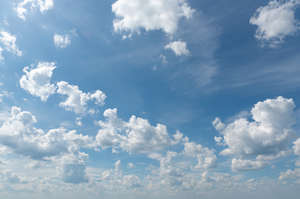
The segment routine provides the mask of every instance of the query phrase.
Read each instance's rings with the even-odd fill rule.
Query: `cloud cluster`
[[[59,105],[69,111],[73,111],[78,114],[85,114],[88,112],[93,113],[94,110],[88,108],[89,102],[93,102],[95,104],[100,106],[103,105],[106,98],[106,96],[101,90],[97,90],[92,93],[86,93],[80,90],[78,86],[74,85],[70,85],[68,82],[62,81],[56,83],[51,83],[53,72],[56,68],[55,63],[51,62],[41,62],[34,68],[25,67],[22,71],[26,74],[21,77],[19,82],[21,87],[22,88],[29,93],[34,96],[40,97],[41,100],[45,102],[49,96],[56,93],[67,97],[65,101],[61,102]]]
[[[180,41],[175,41],[173,42],[172,42],[166,45],[165,48],[166,49],[172,50],[175,54],[177,56],[181,56],[185,55],[186,56],[190,54],[190,52],[187,48],[187,46],[186,42]]]
[[[79,87],[75,85],[71,85],[64,81],[62,81],[57,83],[57,93],[62,95],[66,95],[67,97],[65,101],[60,103],[59,105],[69,111],[73,111],[78,114],[83,114],[87,112],[93,112],[93,110],[87,108],[89,100],[90,101],[94,101],[95,104],[99,105],[103,105],[106,98],[106,96],[101,90],[97,90],[93,93],[85,93],[79,89]]]
[[[288,149],[291,139],[292,128],[295,123],[295,117],[294,113],[295,105],[292,99],[288,99],[281,97],[274,99],[269,99],[255,104],[251,111],[252,121],[245,118],[239,118],[228,124],[220,124],[220,121],[213,123],[216,125],[216,129],[219,130],[222,136],[222,140],[217,140],[227,147],[220,154],[234,156],[232,163],[232,168],[235,170],[246,170],[262,168],[269,161],[278,158],[287,154],[289,149]]]
[[[43,13],[53,8],[54,6],[54,1],[52,0],[23,0],[23,1],[17,4],[15,8],[15,10],[17,13],[18,17],[22,19],[22,20],[26,20],[26,16],[28,12],[28,10],[32,10],[36,8],[38,8],[39,9],[41,13]]]
[[[53,39],[54,43],[57,48],[65,48],[71,44],[71,40],[69,35],[65,35],[55,34],[53,37]]]
[[[250,24],[257,26],[256,35],[255,35],[258,40],[265,41],[269,42],[271,46],[275,46],[283,41],[285,37],[293,35],[299,30],[299,21],[296,19],[295,14],[296,7],[300,4],[300,0],[285,0],[287,1],[279,0],[272,0],[265,6],[258,8],[255,14],[250,18]]]
[[[155,126],[151,125],[148,120],[134,116],[131,116],[128,122],[124,121],[118,117],[117,113],[117,109],[107,109],[104,113],[105,121],[100,121],[99,124],[101,128],[98,133],[96,137],[97,144],[103,149],[110,148],[114,151],[118,151],[120,149],[132,154],[145,154],[149,155],[155,153],[163,151],[169,146],[175,145],[180,142],[182,138],[182,134],[178,132],[173,136],[173,138],[169,136],[166,125],[158,124]]]
[[[183,18],[190,19],[194,11],[188,4],[186,0],[163,0],[165,1],[155,0],[150,1],[146,0],[117,0],[112,6],[112,10],[116,17],[113,23],[115,32],[129,32],[129,34],[135,33],[139,33],[143,29],[147,31],[157,30],[161,30],[168,34],[174,34],[177,30],[178,24],[180,19]]]
[[[20,50],[19,49],[16,44],[16,36],[11,34],[8,32],[4,31],[0,31],[0,61],[4,60],[3,54],[2,54],[4,50],[18,56],[22,56],[22,51]]]
[[[37,160],[45,160],[53,157],[71,153],[78,151],[82,147],[90,147],[93,143],[91,138],[76,133],[76,131],[68,131],[62,128],[52,129],[45,133],[42,129],[35,128],[34,125],[37,121],[34,115],[33,116],[30,112],[24,111],[17,107],[12,107],[10,117],[5,120],[0,128],[0,144],[6,147],[16,154],[22,155]]]

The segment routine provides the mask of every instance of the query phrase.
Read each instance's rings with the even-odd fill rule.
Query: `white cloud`
[[[60,106],[64,108],[69,111],[73,111],[78,114],[84,114],[88,112],[86,111],[93,112],[93,110],[89,109],[88,111],[88,102],[93,101],[97,105],[103,105],[106,98],[106,96],[102,91],[98,90],[93,93],[85,93],[79,89],[79,87],[75,85],[71,85],[64,81],[62,81],[57,83],[58,90],[57,91],[58,94],[65,95],[67,96],[67,99],[63,102],[60,103]]]
[[[121,149],[127,152],[131,153],[150,154],[163,151],[167,147],[178,143],[182,137],[178,131],[175,135],[173,139],[169,136],[166,125],[158,124],[155,126],[151,125],[148,120],[134,116],[131,116],[128,122],[121,120],[117,115],[117,109],[108,109],[104,112],[104,116],[106,119],[106,121],[100,121],[99,124],[101,128],[96,136],[96,140],[98,144],[102,149],[111,148],[115,151]]]
[[[266,166],[266,163],[264,161],[256,160],[251,160],[235,159],[236,158],[232,159],[232,170],[235,171],[242,171],[257,170],[262,168]]]
[[[24,20],[26,20],[26,16],[28,12],[28,10],[32,10],[36,8],[38,8],[39,9],[41,13],[43,13],[53,8],[54,7],[54,3],[53,0],[23,0],[22,2],[18,3],[15,9],[15,10],[17,13],[18,17]]]
[[[296,155],[300,155],[300,138],[298,139],[294,142],[294,146],[293,149],[294,147],[294,152]]]
[[[115,32],[120,32],[124,31],[130,34],[134,33],[138,33],[143,29],[147,31],[157,30],[161,30],[168,34],[173,34],[177,31],[179,20],[182,18],[190,19],[194,11],[188,4],[186,0],[151,0],[153,1],[145,0],[117,0],[112,6],[112,10],[116,17],[113,23]]]
[[[0,45],[0,61],[4,59],[2,54],[3,50],[4,50],[18,56],[22,56],[22,51],[20,50],[19,49],[16,44],[16,36],[4,31],[0,31],[0,44],[2,47],[2,49]]]
[[[195,167],[196,168],[202,168],[207,169],[215,166],[217,158],[214,152],[214,151],[202,146],[202,145],[191,142],[186,142],[184,145],[184,154],[187,156],[193,157],[197,158],[198,163],[197,164]]]
[[[238,157],[233,162],[232,167],[236,169],[241,168],[242,170],[249,169],[260,168],[268,161],[278,158],[287,154],[291,136],[292,128],[295,123],[295,118],[294,113],[295,105],[292,99],[288,99],[281,97],[274,99],[268,99],[262,102],[255,104],[251,111],[253,121],[249,121],[244,118],[240,118],[228,124],[220,131],[223,138],[224,145],[228,147],[220,153],[224,155],[232,155]]]
[[[281,172],[279,178],[279,180],[285,182],[291,180],[295,180],[296,182],[296,183],[300,184],[300,168],[295,168],[295,170],[290,170],[290,169],[285,172]]]
[[[71,154],[79,150],[81,147],[90,148],[93,146],[93,140],[87,136],[84,136],[75,132],[77,131],[68,131],[62,128],[56,129],[51,129],[46,133],[41,129],[35,128],[34,125],[37,121],[34,115],[33,116],[30,112],[24,111],[17,107],[12,107],[10,116],[5,120],[0,128],[0,145],[7,147],[9,149],[16,154],[28,157],[32,159],[39,160],[43,160],[62,155],[67,154]]]
[[[71,40],[69,35],[63,35],[55,34],[53,38],[55,46],[59,48],[65,48],[71,44]]]
[[[277,0],[272,0],[265,6],[258,8],[254,16],[252,16],[250,20],[250,24],[257,25],[256,38],[260,40],[270,42],[271,46],[273,46],[283,41],[285,37],[293,35],[298,31],[299,27],[299,21],[295,17],[295,11],[300,2],[299,0],[289,0],[285,1]]]
[[[36,68],[30,69],[27,67],[24,68],[23,71],[26,74],[21,77],[20,81],[20,85],[21,87],[32,95],[36,96],[41,98],[42,101],[47,101],[48,97],[56,92],[56,86],[53,84],[51,84],[51,80],[53,73],[56,67],[54,62],[39,62]]]
[[[190,52],[187,48],[187,46],[186,42],[180,41],[175,41],[173,42],[172,42],[166,45],[165,48],[166,49],[172,50],[175,54],[177,56],[181,56],[185,55],[186,56],[190,54]]]

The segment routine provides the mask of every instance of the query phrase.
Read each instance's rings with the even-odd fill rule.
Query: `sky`
[[[104,199],[172,199],[213,199],[218,198],[229,199],[249,198],[296,199],[300,193],[300,78],[300,36],[300,0],[220,0],[216,2],[209,0],[58,0],[1,0],[0,5],[0,197],[8,199],[30,198],[35,199],[93,199],[97,198]]]

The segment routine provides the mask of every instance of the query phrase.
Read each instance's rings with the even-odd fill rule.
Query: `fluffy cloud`
[[[258,168],[262,168],[266,162],[280,157],[286,155],[290,141],[292,128],[295,123],[295,118],[294,113],[295,105],[292,99],[288,99],[281,97],[274,99],[268,99],[262,102],[255,104],[251,111],[253,122],[245,118],[240,118],[228,124],[220,131],[223,138],[223,144],[228,147],[220,153],[224,155],[232,155],[238,158],[232,160],[232,167],[236,170],[245,170]]]
[[[196,168],[202,168],[207,169],[212,167],[215,166],[215,165],[217,158],[213,150],[207,148],[202,146],[202,145],[191,142],[186,142],[184,145],[184,152],[183,152],[185,156],[197,158],[198,163],[197,164],[195,167]]]
[[[257,26],[256,38],[263,41],[271,42],[270,44],[274,46],[275,45],[282,42],[286,36],[294,35],[298,31],[299,27],[299,21],[296,20],[295,15],[295,11],[300,2],[299,0],[289,0],[285,1],[279,0],[272,0],[265,6],[258,8],[254,16],[251,16],[250,23]]]
[[[168,133],[166,126],[159,124],[152,126],[149,121],[132,115],[128,122],[121,120],[117,115],[117,109],[108,109],[104,112],[104,116],[106,119],[106,121],[100,121],[99,124],[101,128],[96,136],[96,140],[99,146],[103,149],[111,147],[115,151],[121,149],[130,153],[150,154],[163,151],[167,147],[175,144],[179,142],[182,138],[182,134],[178,132],[171,138]]]
[[[17,13],[18,17],[24,20],[26,19],[26,14],[27,14],[29,9],[32,10],[36,8],[38,8],[39,9],[41,13],[43,13],[53,8],[54,7],[54,3],[53,0],[23,0],[22,2],[18,3],[15,9]]]
[[[25,74],[21,77],[20,81],[20,85],[21,87],[32,95],[36,96],[41,98],[42,101],[47,101],[48,97],[56,92],[56,86],[53,84],[51,84],[51,80],[53,73],[54,69],[56,68],[55,63],[51,62],[42,62],[38,63],[37,67],[29,70],[29,67],[25,67],[23,70]]]
[[[116,16],[116,18],[113,23],[115,31],[123,31],[131,33],[139,32],[143,29],[147,31],[156,30],[161,30],[168,34],[172,34],[176,32],[180,18],[184,18],[188,19],[191,18],[194,11],[188,4],[186,0],[154,0],[150,1],[146,0],[117,0],[112,6],[112,10]]]
[[[102,91],[98,90],[93,93],[85,93],[79,89],[79,87],[75,85],[71,85],[64,81],[62,81],[57,83],[58,90],[57,91],[58,94],[65,95],[67,96],[67,99],[63,102],[60,103],[60,106],[64,108],[69,111],[73,111],[78,114],[83,114],[87,112],[87,111],[91,111],[93,110],[88,110],[87,105],[88,107],[88,102],[93,101],[97,105],[103,105],[106,98],[106,96]]]
[[[190,54],[190,52],[187,48],[187,46],[186,42],[180,41],[175,41],[170,43],[165,46],[165,49],[169,49],[173,51],[174,52],[176,56],[180,56],[184,55],[186,56]]]
[[[2,53],[4,50],[18,56],[22,56],[22,51],[20,50],[19,49],[16,44],[16,36],[13,35],[9,33],[4,31],[0,31],[0,60],[3,60],[4,58],[2,54]]]
[[[61,48],[65,48],[71,44],[71,40],[69,35],[63,35],[55,34],[53,38],[54,43],[56,47]]]
[[[44,160],[49,158],[66,154],[71,154],[79,150],[81,147],[88,148],[92,147],[93,143],[93,140],[87,136],[84,136],[75,132],[77,131],[68,131],[65,129],[60,128],[58,129],[51,129],[46,133],[41,129],[35,128],[34,125],[37,121],[34,115],[33,116],[30,112],[24,111],[17,107],[12,107],[10,117],[5,120],[0,128],[0,145],[7,147],[9,149],[16,154],[22,155],[37,160]]]

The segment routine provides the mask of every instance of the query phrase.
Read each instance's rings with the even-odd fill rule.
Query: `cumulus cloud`
[[[55,34],[53,38],[54,43],[57,48],[65,48],[71,44],[71,40],[69,35],[63,35]]]
[[[195,167],[196,168],[202,168],[207,169],[212,167],[215,166],[217,158],[213,150],[210,149],[202,146],[202,145],[191,142],[186,142],[184,145],[184,154],[187,156],[193,157],[197,158],[198,163],[197,164]]]
[[[300,155],[300,138],[298,139],[294,142],[294,148],[293,146],[294,152],[296,155]]]
[[[293,35],[299,30],[299,21],[296,19],[295,14],[296,7],[300,4],[300,0],[285,0],[287,1],[279,0],[272,0],[265,6],[258,8],[255,14],[250,18],[250,24],[257,25],[256,35],[255,35],[258,40],[270,42],[271,46],[275,46],[283,41],[285,37]]]
[[[150,1],[146,0],[117,0],[112,6],[112,12],[116,15],[116,19],[113,22],[115,32],[123,32],[121,31],[129,32],[129,34],[135,33],[139,33],[143,29],[147,31],[157,30],[161,30],[168,34],[174,34],[177,30],[179,21],[183,18],[190,19],[194,11],[188,4],[186,0],[166,0],[162,1],[158,0],[154,0]]]
[[[22,76],[19,82],[20,82],[21,89],[22,88],[31,94],[31,95],[39,97],[43,101],[47,101],[48,97],[56,92],[56,88],[55,84],[51,84],[51,80],[53,73],[54,69],[56,68],[55,63],[51,62],[41,62],[36,66],[38,67],[30,69],[29,67],[25,67],[22,71],[26,74]]]
[[[89,148],[93,146],[93,141],[90,137],[81,135],[76,133],[76,131],[68,131],[62,128],[55,129],[51,129],[46,133],[41,129],[35,128],[34,125],[37,121],[36,117],[29,112],[23,111],[17,107],[12,107],[11,112],[9,117],[5,120],[0,128],[0,145],[7,147],[9,149],[16,154],[28,157],[32,159],[39,160],[43,160],[48,159],[52,157],[68,154],[78,151],[82,147]]]
[[[295,123],[295,117],[294,113],[295,105],[292,99],[288,99],[281,97],[274,99],[269,99],[255,104],[251,111],[253,122],[245,118],[239,118],[228,124],[220,131],[224,145],[228,147],[222,151],[221,154],[226,155],[232,155],[238,157],[232,161],[232,167],[236,170],[245,170],[249,169],[262,168],[265,163],[273,159],[286,155],[291,138],[292,128]]]
[[[190,54],[190,52],[187,48],[187,46],[186,42],[180,41],[175,41],[173,42],[172,42],[166,45],[165,48],[166,49],[172,50],[175,54],[177,56],[181,56],[185,55],[186,56]]]
[[[96,140],[98,144],[102,149],[111,148],[115,151],[121,149],[127,152],[131,153],[150,154],[163,151],[167,147],[178,143],[182,139],[181,133],[178,132],[171,138],[168,133],[166,125],[158,124],[155,126],[151,125],[148,120],[134,116],[131,116],[128,122],[124,121],[118,117],[117,113],[117,109],[107,109],[104,113],[105,121],[100,121],[99,124],[101,128],[100,129],[96,137]]]
[[[63,103],[62,101],[59,105],[69,111],[73,111],[78,114],[83,114],[87,112],[87,111],[91,112],[92,111],[94,110],[88,109],[88,102],[93,101],[97,105],[104,105],[105,100],[106,96],[102,91],[98,90],[97,90],[93,93],[85,93],[79,89],[79,87],[75,85],[71,85],[64,81],[62,81],[57,83],[57,88],[58,86],[57,93],[65,96],[66,94],[67,98]]]
[[[18,56],[22,56],[22,51],[20,50],[19,49],[16,44],[16,40],[17,40],[15,35],[10,34],[9,32],[1,31],[0,32],[0,60],[3,60],[4,58],[2,54],[4,50]]]
[[[53,8],[54,6],[54,1],[52,0],[23,0],[22,2],[18,3],[16,7],[15,6],[15,10],[17,13],[18,17],[22,19],[22,20],[26,20],[26,16],[28,12],[28,10],[32,10],[37,8],[39,9],[41,13],[43,13]]]

